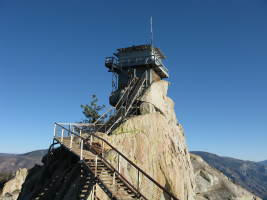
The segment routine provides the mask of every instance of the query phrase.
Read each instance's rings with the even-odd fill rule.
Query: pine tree
[[[81,105],[82,110],[83,108],[83,113],[87,119],[83,120],[83,123],[95,123],[97,120],[101,115],[101,113],[100,113],[105,107],[105,105],[98,105],[98,98],[93,93],[91,102],[89,104]],[[97,122],[98,123],[102,123],[107,116],[104,116],[102,119]]]

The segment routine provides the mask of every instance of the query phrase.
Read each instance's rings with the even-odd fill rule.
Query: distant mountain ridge
[[[206,152],[198,151],[194,151],[191,153],[198,155],[204,159],[209,165],[218,170],[222,172],[234,182],[240,185],[249,191],[257,195],[265,200],[267,200],[267,160],[259,162],[246,161],[229,157],[218,156],[218,155]],[[41,161],[42,157],[47,153],[47,150],[38,150],[22,154],[18,154],[0,153],[0,173],[6,173],[15,172],[19,168],[32,168],[36,164],[42,164]]]
[[[246,161],[229,157],[224,157],[214,154],[206,152],[196,151],[192,151],[192,153],[200,156],[211,166],[222,172],[234,182],[240,185],[245,188],[249,191],[257,195],[265,200],[267,200],[267,165],[263,165],[267,161],[259,162]]]
[[[267,160],[262,161],[258,162],[259,163],[265,165],[267,165]]]
[[[27,169],[31,168],[36,164],[41,164],[41,160],[43,156],[47,153],[47,150],[37,150],[35,151],[34,151],[22,154],[16,154],[0,153],[0,172],[3,173],[11,173],[15,172],[18,168],[27,168]]]

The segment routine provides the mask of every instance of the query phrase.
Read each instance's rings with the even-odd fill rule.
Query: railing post
[[[90,139],[90,147],[92,144],[93,140],[93,136],[91,134]]]
[[[113,177],[113,185],[115,185],[115,172],[114,170]]]
[[[82,131],[81,129],[79,133],[80,137],[82,136]]]
[[[81,138],[81,147],[80,156],[80,160],[83,160],[83,140]]]
[[[58,125],[54,124],[54,139],[56,136],[56,132],[57,126]]]
[[[102,141],[102,158],[104,154],[104,141]]]
[[[70,149],[72,149],[73,138],[73,134],[71,132],[70,145]]]
[[[97,168],[98,156],[96,154],[95,165],[95,176],[97,176]]]
[[[117,169],[120,174],[120,155],[118,153],[118,169]]]
[[[64,129],[62,127],[61,136],[61,142],[63,142],[64,133]]]
[[[139,192],[140,184],[140,174],[138,169],[137,174],[137,189]]]
[[[72,128],[72,132],[75,133],[75,126],[73,124]]]
[[[95,186],[93,186],[92,195],[92,200],[95,200]]]

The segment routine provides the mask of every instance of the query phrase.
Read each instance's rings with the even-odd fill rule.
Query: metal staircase
[[[133,81],[131,81],[129,86],[125,92],[120,102],[119,101],[116,108],[117,110],[117,114],[106,123],[109,125],[105,133],[109,135],[114,129],[130,112],[132,108],[133,104],[140,95],[142,92],[144,88],[143,86],[144,86],[146,79],[145,72],[142,77],[138,80],[139,79],[133,79]]]
[[[71,125],[62,125],[55,122],[54,136],[54,140],[59,143],[59,144],[79,158],[83,167],[82,173],[85,178],[81,189],[81,193],[79,199],[86,200],[90,196],[91,199],[97,199],[95,192],[95,187],[92,187],[92,183],[97,184],[108,197],[113,200],[131,200],[135,199],[144,200],[158,200],[163,199],[174,200],[178,200],[175,196],[158,183],[145,172],[136,165],[109,143],[101,137],[92,134],[89,139],[81,137],[79,133],[71,131]],[[122,163],[125,166],[135,174],[133,177],[130,177],[120,170]],[[115,162],[108,161],[105,157],[107,151],[113,151]]]
[[[109,135],[131,112],[133,109],[133,105],[136,101],[139,96],[141,95],[144,90],[144,86],[146,81],[146,74],[144,73],[141,77],[140,79],[139,79],[135,77],[130,80],[125,90],[118,101],[116,105],[100,116],[99,119],[92,125],[96,127],[92,129],[90,129],[94,131],[89,131],[90,134],[93,134],[97,132],[103,132]],[[103,124],[99,126],[98,123],[102,119],[111,112],[115,112],[115,115],[111,116],[109,120]]]

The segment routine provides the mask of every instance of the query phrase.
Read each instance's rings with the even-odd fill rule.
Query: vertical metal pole
[[[97,176],[97,166],[98,156],[96,154],[95,165],[95,176]]]
[[[114,170],[113,177],[113,185],[115,185],[115,172]]]
[[[95,186],[93,187],[92,196],[92,200],[96,199],[95,198]]]
[[[90,147],[92,144],[93,140],[93,136],[91,134],[90,139]]]
[[[58,125],[54,124],[54,139],[56,136],[56,130],[57,126]]]
[[[102,141],[102,157],[104,154],[104,141]]]
[[[80,128],[80,133],[79,134],[81,138],[82,135],[82,130]]]
[[[83,160],[83,140],[81,138],[81,147],[80,156],[80,160]]]
[[[73,134],[71,132],[70,145],[70,149],[72,149],[73,138]]]
[[[120,155],[118,153],[118,169],[117,169],[120,174]]]
[[[61,136],[61,142],[63,142],[64,133],[64,129],[62,127]]]
[[[138,169],[137,180],[137,189],[139,192],[140,184],[140,174]]]
[[[71,124],[69,124],[69,128],[68,135],[69,137],[71,130]]]
[[[72,132],[75,133],[75,127],[74,129],[75,126],[73,124],[72,128]]]

